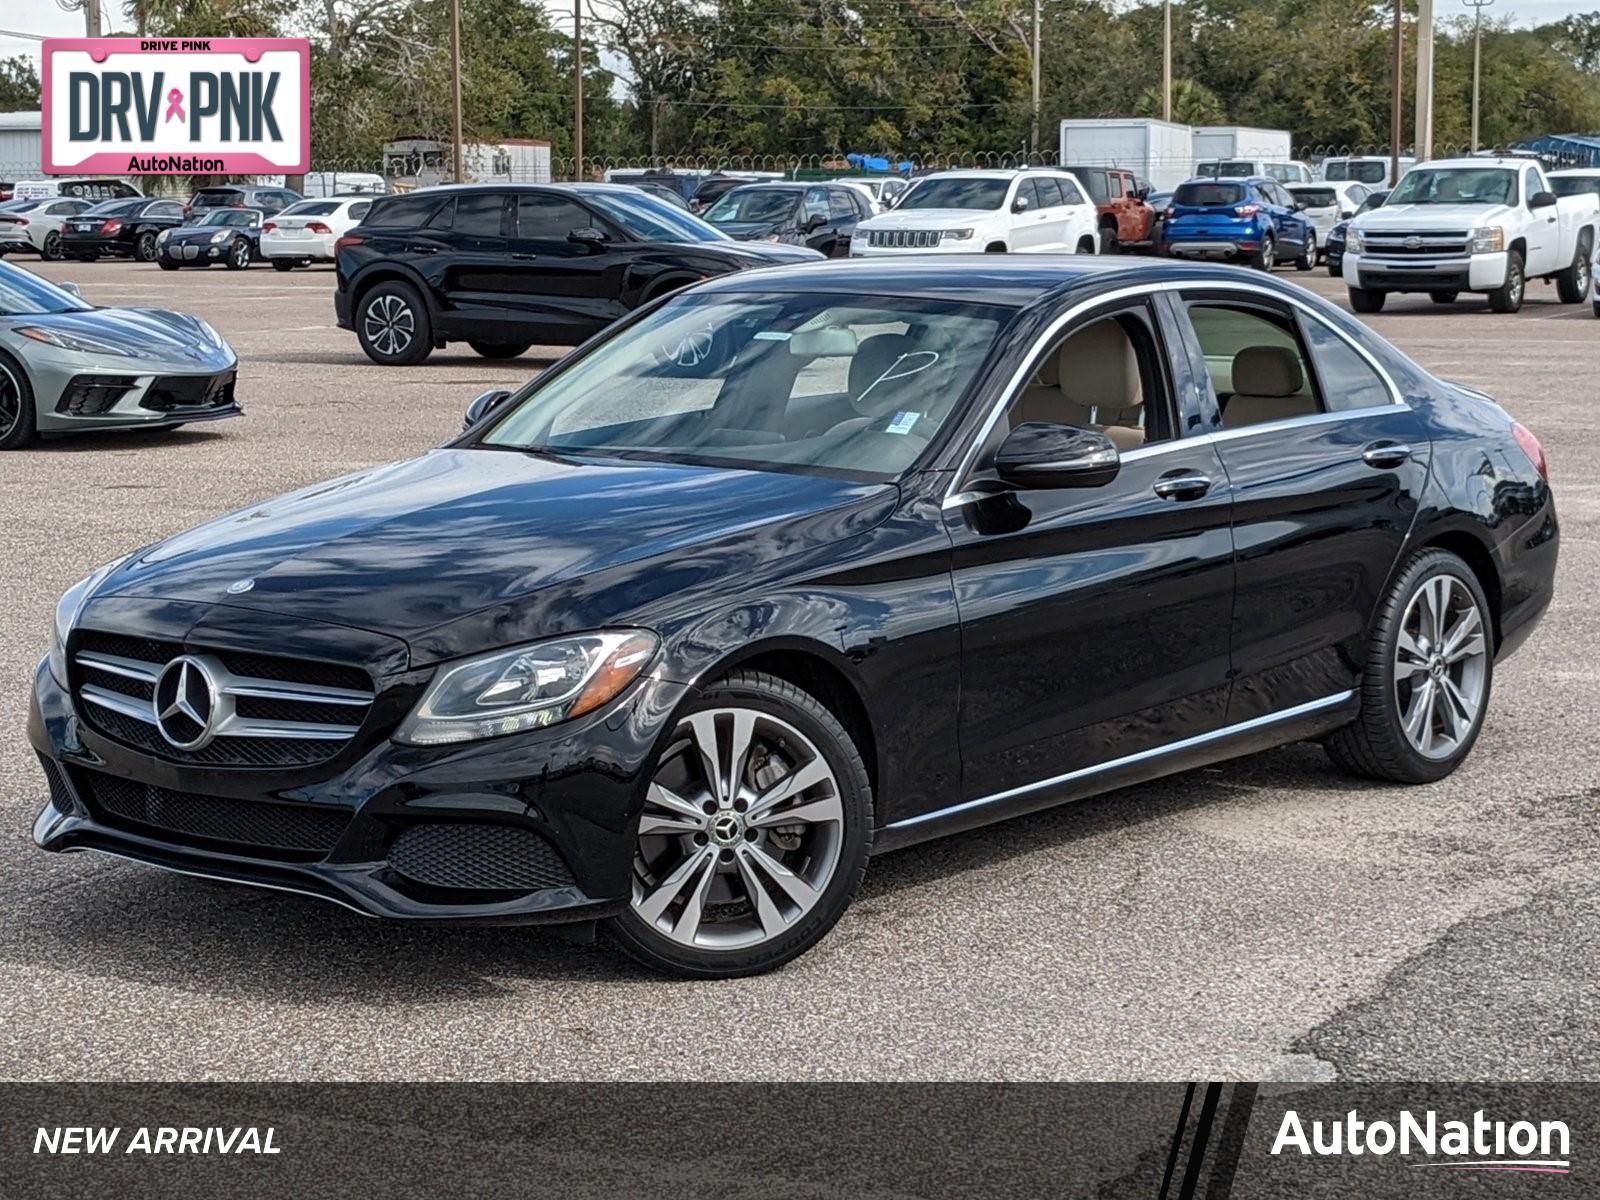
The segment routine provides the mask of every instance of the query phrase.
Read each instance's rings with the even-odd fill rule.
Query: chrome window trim
[[[1113,289],[1075,304],[1049,324],[1036,340],[1034,350],[1054,340],[1067,325],[1097,307],[1161,292],[1187,291],[1238,292],[1263,299],[1288,304],[1331,331],[1368,363],[1388,387],[1393,404],[1323,413],[1257,424],[1233,430],[1218,430],[1176,438],[1126,452],[1124,458],[1200,443],[1201,439],[1223,440],[1390,411],[1409,410],[1396,383],[1382,365],[1365,347],[1327,320],[1304,300],[1250,283],[1233,280],[1202,280],[1186,279]],[[989,412],[960,459],[946,491],[942,508],[960,507],[949,502],[964,493],[963,484],[986,440],[1003,414],[1026,386],[1033,355],[1031,351]]]
[[[894,822],[884,827],[888,830],[906,829],[965,811],[969,811],[1050,787],[1076,781],[1216,742],[1339,706],[1355,698],[1355,690],[1345,691],[1269,713],[1208,732],[1076,770]]]

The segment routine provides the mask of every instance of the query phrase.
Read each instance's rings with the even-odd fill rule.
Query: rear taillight
[[[0,216],[0,222],[12,225],[28,225],[27,218],[8,216]]]
[[[1260,207],[1255,204],[1245,204],[1234,207],[1233,212],[1235,216],[1243,217],[1254,216],[1260,211]]]
[[[1519,422],[1514,421],[1512,429],[1515,440],[1543,479],[1548,482],[1548,463],[1541,444],[1535,435]]]
[[[262,232],[264,233],[274,231],[277,227],[275,223],[271,222],[267,222],[262,227]]]
[[[346,248],[359,245],[364,243],[364,237],[351,235],[347,234],[338,238],[335,243],[334,249],[336,258],[339,252]]]
[[[1175,218],[1177,214],[1174,208],[1169,207],[1165,209],[1162,215],[1164,220],[1170,220]]]
[[[104,222],[101,227],[100,232],[101,236],[109,236],[113,235],[119,231],[122,224],[120,220],[112,219]]]
[[[313,221],[308,223],[306,227],[308,231],[317,234],[328,234],[332,233],[331,227],[321,222]]]

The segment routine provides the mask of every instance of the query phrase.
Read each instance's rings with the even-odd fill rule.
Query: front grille
[[[448,889],[522,892],[574,885],[572,874],[559,853],[540,834],[517,826],[465,823],[427,823],[408,827],[394,842],[387,859],[392,868],[413,882]]]
[[[869,245],[878,248],[930,248],[937,247],[941,238],[942,230],[875,230],[869,232]]]
[[[201,410],[231,405],[234,401],[236,374],[230,371],[210,376],[179,376],[158,378],[150,385],[140,403],[141,407],[155,411],[168,412],[183,410]]]
[[[78,416],[98,415],[109,411],[137,385],[137,377],[106,375],[78,375],[70,381],[57,404],[57,412]]]
[[[1364,232],[1365,246],[1368,253],[1388,257],[1445,257],[1466,255],[1468,251],[1468,233],[1463,231],[1397,232]]]
[[[241,800],[174,790],[94,772],[83,772],[87,795],[96,817],[111,826],[128,828],[130,832],[156,833],[170,839],[213,842],[235,847],[322,858],[334,848],[351,818],[349,811],[274,801]]]
[[[100,732],[143,751],[190,764],[262,768],[312,765],[333,757],[357,734],[373,702],[372,682],[365,671],[345,665],[246,652],[185,647],[176,643],[83,629],[76,636],[73,658],[74,688],[84,718]],[[156,692],[167,664],[184,653],[194,660],[201,704],[188,706],[195,712],[170,711],[158,722]],[[211,738],[190,749],[174,744],[198,741],[208,729]],[[176,693],[164,697],[168,711]]]
[[[52,805],[60,812],[69,815],[77,811],[77,806],[61,768],[51,759],[40,753],[38,757],[49,788]]]

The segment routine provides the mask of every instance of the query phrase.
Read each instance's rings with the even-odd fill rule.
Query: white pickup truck
[[[1425,292],[1438,304],[1452,304],[1462,291],[1486,293],[1495,312],[1515,312],[1521,307],[1528,279],[1554,280],[1562,303],[1582,303],[1589,295],[1592,257],[1600,230],[1600,198],[1591,193],[1556,197],[1541,167],[1524,159],[1475,157],[1422,163],[1409,169],[1383,205],[1354,219],[1348,228],[1342,272],[1354,310],[1365,313],[1378,312],[1390,292]]]

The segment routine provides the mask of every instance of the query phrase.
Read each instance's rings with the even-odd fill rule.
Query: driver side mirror
[[[1103,433],[1055,423],[1031,421],[1019,425],[1003,440],[995,459],[995,468],[1001,480],[1019,489],[1100,487],[1112,481],[1120,470],[1120,455],[1115,443]]]
[[[1537,209],[1557,205],[1557,197],[1554,193],[1547,191],[1541,191],[1532,195],[1528,202],[1530,209]]]
[[[807,233],[811,233],[822,227],[827,223],[827,219],[819,214],[813,213],[805,218],[802,223],[801,228],[802,232]]]
[[[1029,206],[1028,198],[1019,196],[1014,202],[1011,209],[1015,213],[1021,213],[1026,211]]]
[[[1135,189],[1133,194],[1135,199],[1142,202],[1147,201],[1152,192],[1151,186],[1140,186]]]
[[[492,390],[479,395],[467,408],[463,424],[463,431],[471,428],[507,401],[513,394],[508,390]]]
[[[603,230],[593,227],[586,227],[573,230],[568,234],[568,242],[583,246],[592,250],[597,250],[603,248],[609,240],[607,235]]]

